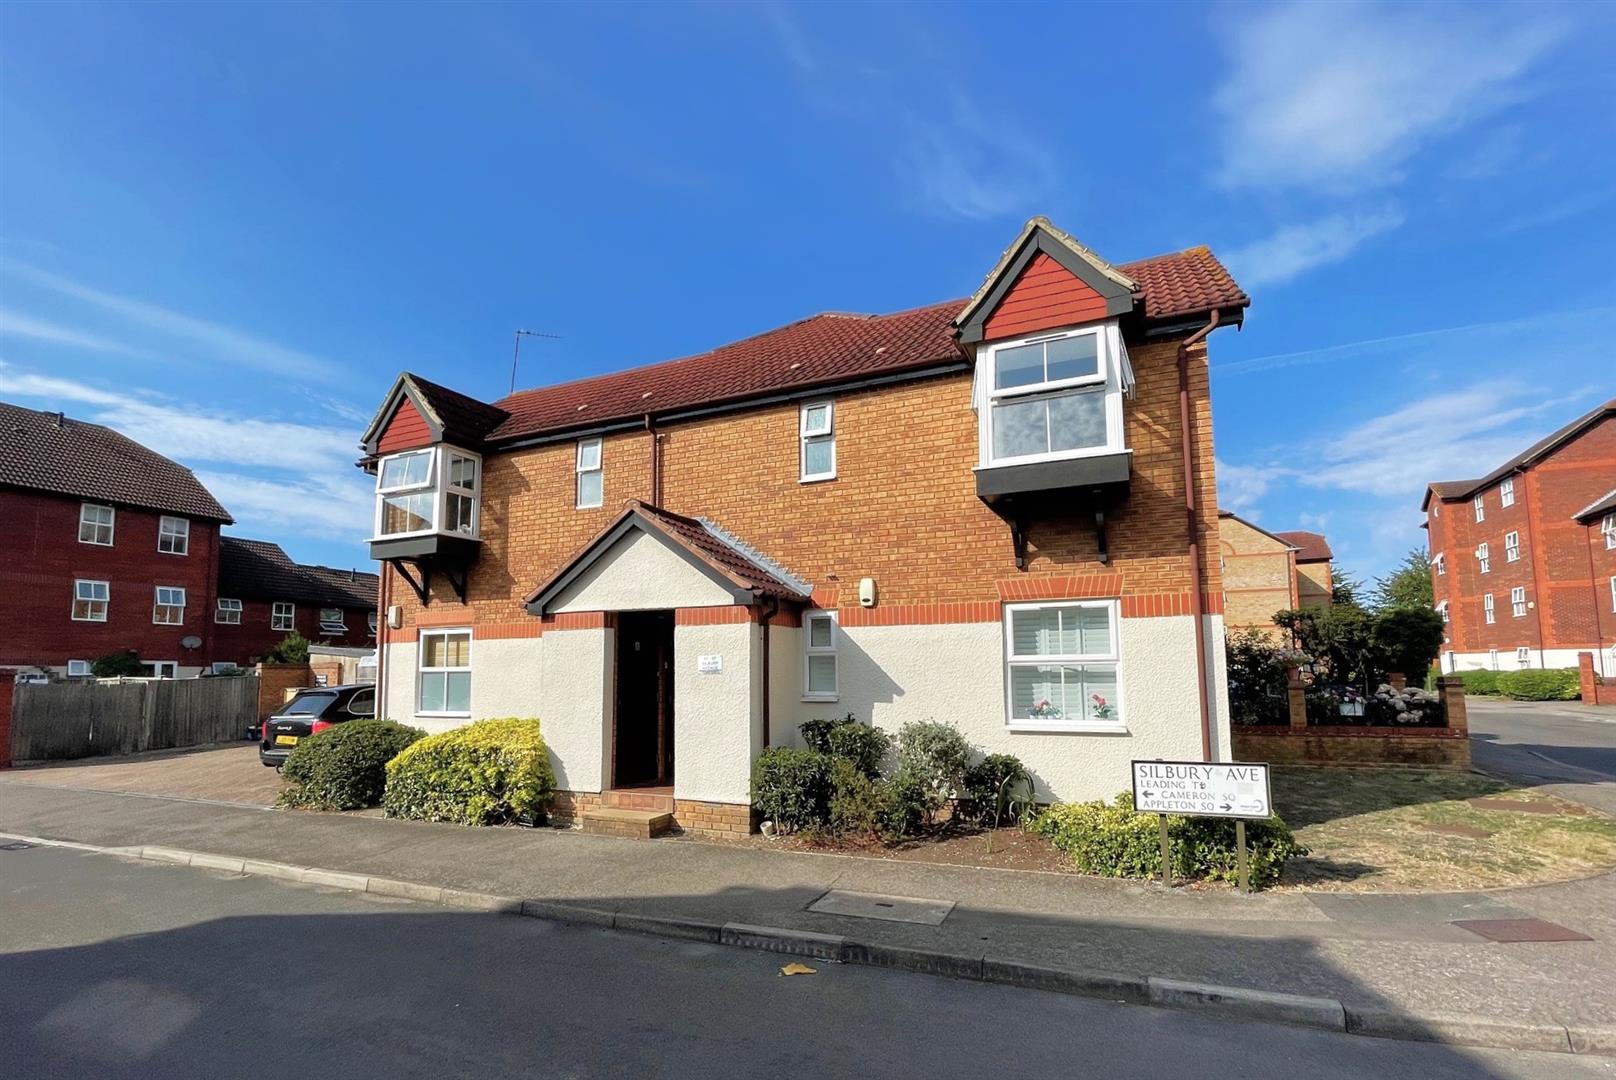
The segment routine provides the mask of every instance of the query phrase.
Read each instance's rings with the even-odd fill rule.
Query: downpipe
[[[1207,324],[1179,344],[1177,354],[1179,393],[1180,432],[1182,447],[1182,464],[1185,480],[1185,508],[1191,582],[1191,604],[1193,616],[1202,752],[1203,761],[1212,761],[1212,732],[1206,652],[1205,612],[1200,535],[1195,485],[1193,438],[1189,389],[1189,349],[1203,340],[1220,325],[1220,313],[1214,308]]]

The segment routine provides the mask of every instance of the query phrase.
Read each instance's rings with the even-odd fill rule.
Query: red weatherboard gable
[[[1022,271],[1013,285],[989,315],[984,328],[984,341],[1021,336],[1055,328],[1099,320],[1107,317],[1107,299],[1047,254],[1040,251]]]
[[[376,448],[379,453],[389,453],[429,445],[434,441],[433,433],[425,418],[408,396],[401,396],[397,407],[379,437]]]

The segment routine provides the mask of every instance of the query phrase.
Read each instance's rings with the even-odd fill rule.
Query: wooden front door
[[[673,775],[673,615],[672,611],[623,612],[616,616],[616,685],[614,730],[613,787],[672,784]]]

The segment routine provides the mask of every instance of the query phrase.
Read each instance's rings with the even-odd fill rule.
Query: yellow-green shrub
[[[534,821],[544,813],[554,795],[555,779],[537,718],[505,718],[485,720],[418,740],[387,763],[383,808],[388,817],[479,825]]]

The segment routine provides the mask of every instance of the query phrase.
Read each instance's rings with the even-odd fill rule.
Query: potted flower
[[[1091,715],[1098,720],[1109,720],[1115,717],[1115,709],[1100,693],[1091,693]]]
[[[1062,711],[1045,698],[1033,705],[1029,711],[1031,716],[1037,718],[1058,718],[1062,716]]]

